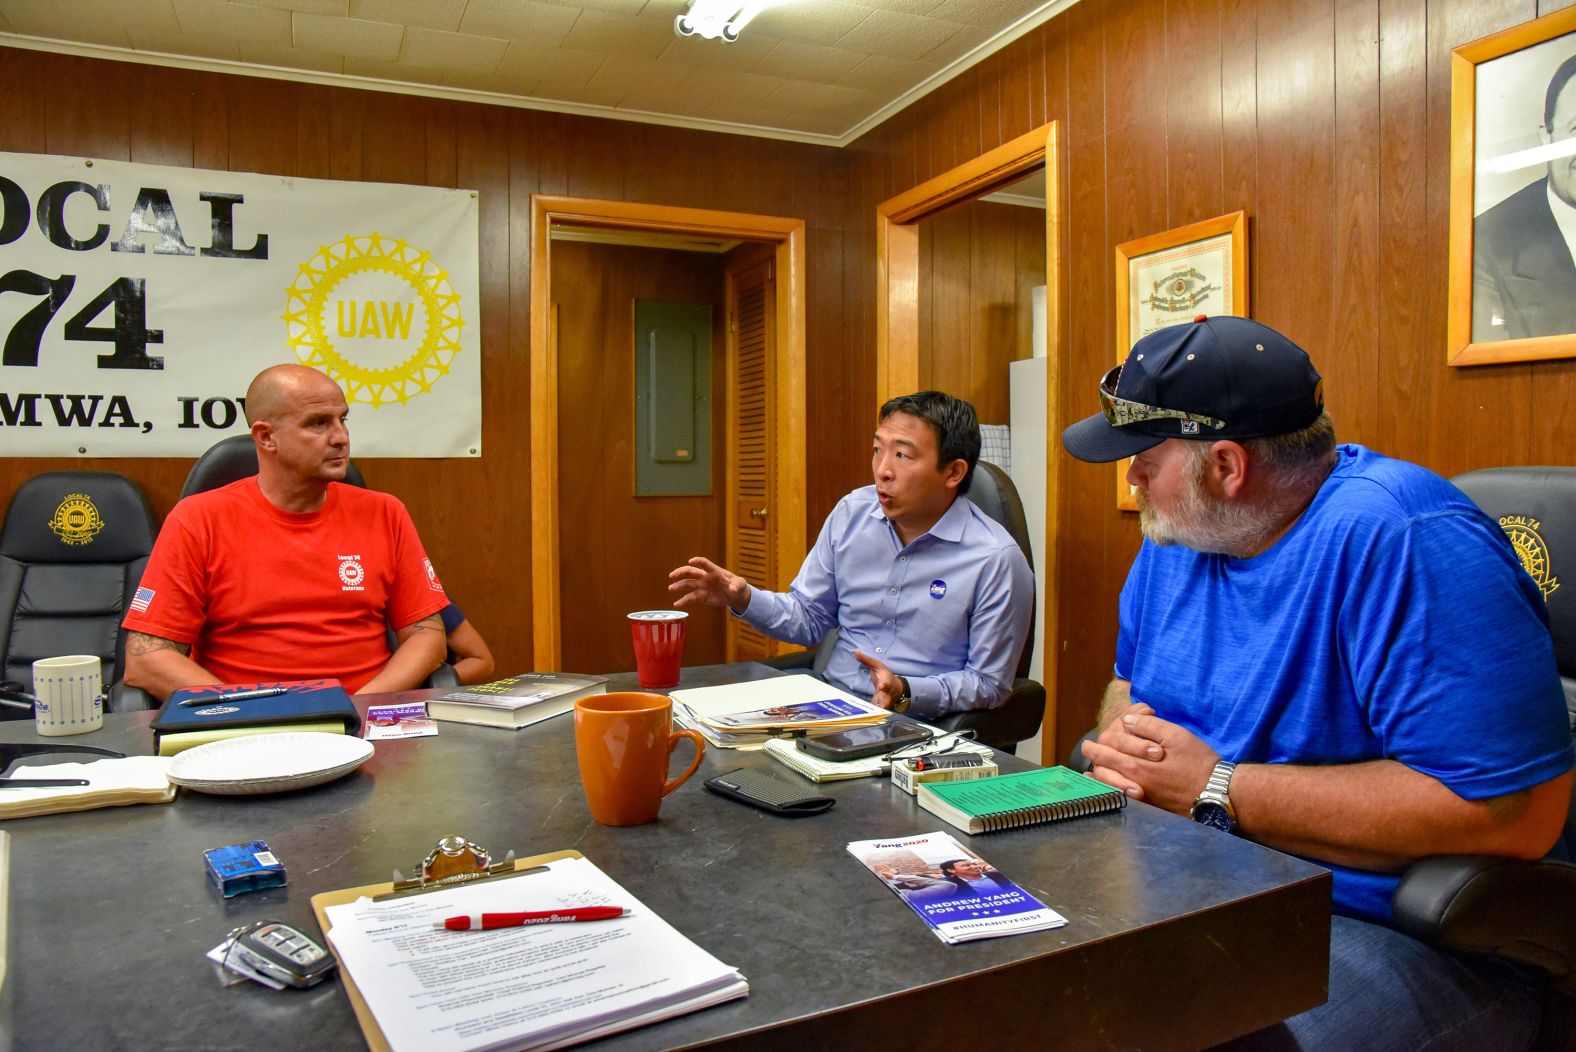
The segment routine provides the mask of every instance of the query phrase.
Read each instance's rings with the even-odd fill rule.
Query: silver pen
[[[283,687],[269,687],[226,694],[220,693],[211,697],[191,698],[181,701],[180,706],[187,707],[253,699],[280,695],[288,692],[289,688]]]

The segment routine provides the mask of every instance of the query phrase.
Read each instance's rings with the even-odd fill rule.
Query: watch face
[[[1234,828],[1234,823],[1224,807],[1219,804],[1205,801],[1197,804],[1194,809],[1193,816],[1195,820],[1201,824],[1229,833]]]

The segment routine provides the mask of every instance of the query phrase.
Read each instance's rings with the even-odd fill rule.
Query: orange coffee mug
[[[672,702],[663,695],[629,692],[598,695],[578,700],[574,707],[574,725],[578,765],[591,814],[598,823],[613,826],[637,825],[656,820],[662,800],[695,774],[705,751],[704,739],[696,730],[672,730]],[[668,779],[669,757],[683,738],[693,741],[696,753],[688,768],[678,778]]]

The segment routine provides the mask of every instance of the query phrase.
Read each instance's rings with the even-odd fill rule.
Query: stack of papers
[[[888,711],[808,675],[790,675],[772,679],[671,692],[675,719],[682,725],[698,731],[716,748],[760,749],[771,738],[824,734],[879,724],[890,718]]]
[[[47,788],[0,788],[0,820],[144,803],[168,803],[174,800],[177,788],[167,780],[166,773],[173,760],[169,757],[139,756],[101,759],[92,762],[13,767],[8,778],[42,778],[87,779],[90,785]]]
[[[326,908],[327,936],[344,970],[353,978],[393,1052],[458,1052],[475,1049],[533,1049],[565,1047],[748,995],[746,979],[649,911],[590,861],[577,857],[554,860],[542,869],[381,901],[364,898]],[[570,909],[597,905],[623,906],[630,914],[617,919],[579,923],[556,923],[476,931],[446,931],[433,926],[447,917],[481,913]]]

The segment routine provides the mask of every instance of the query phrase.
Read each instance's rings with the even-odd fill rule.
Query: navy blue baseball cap
[[[1258,438],[1294,432],[1313,424],[1323,411],[1322,380],[1305,351],[1278,332],[1249,318],[1197,316],[1193,322],[1170,325],[1138,340],[1123,363],[1106,374],[1099,390],[1103,410],[1064,429],[1063,445],[1074,458],[1090,462],[1110,462],[1136,455],[1170,438],[1205,441]]]

